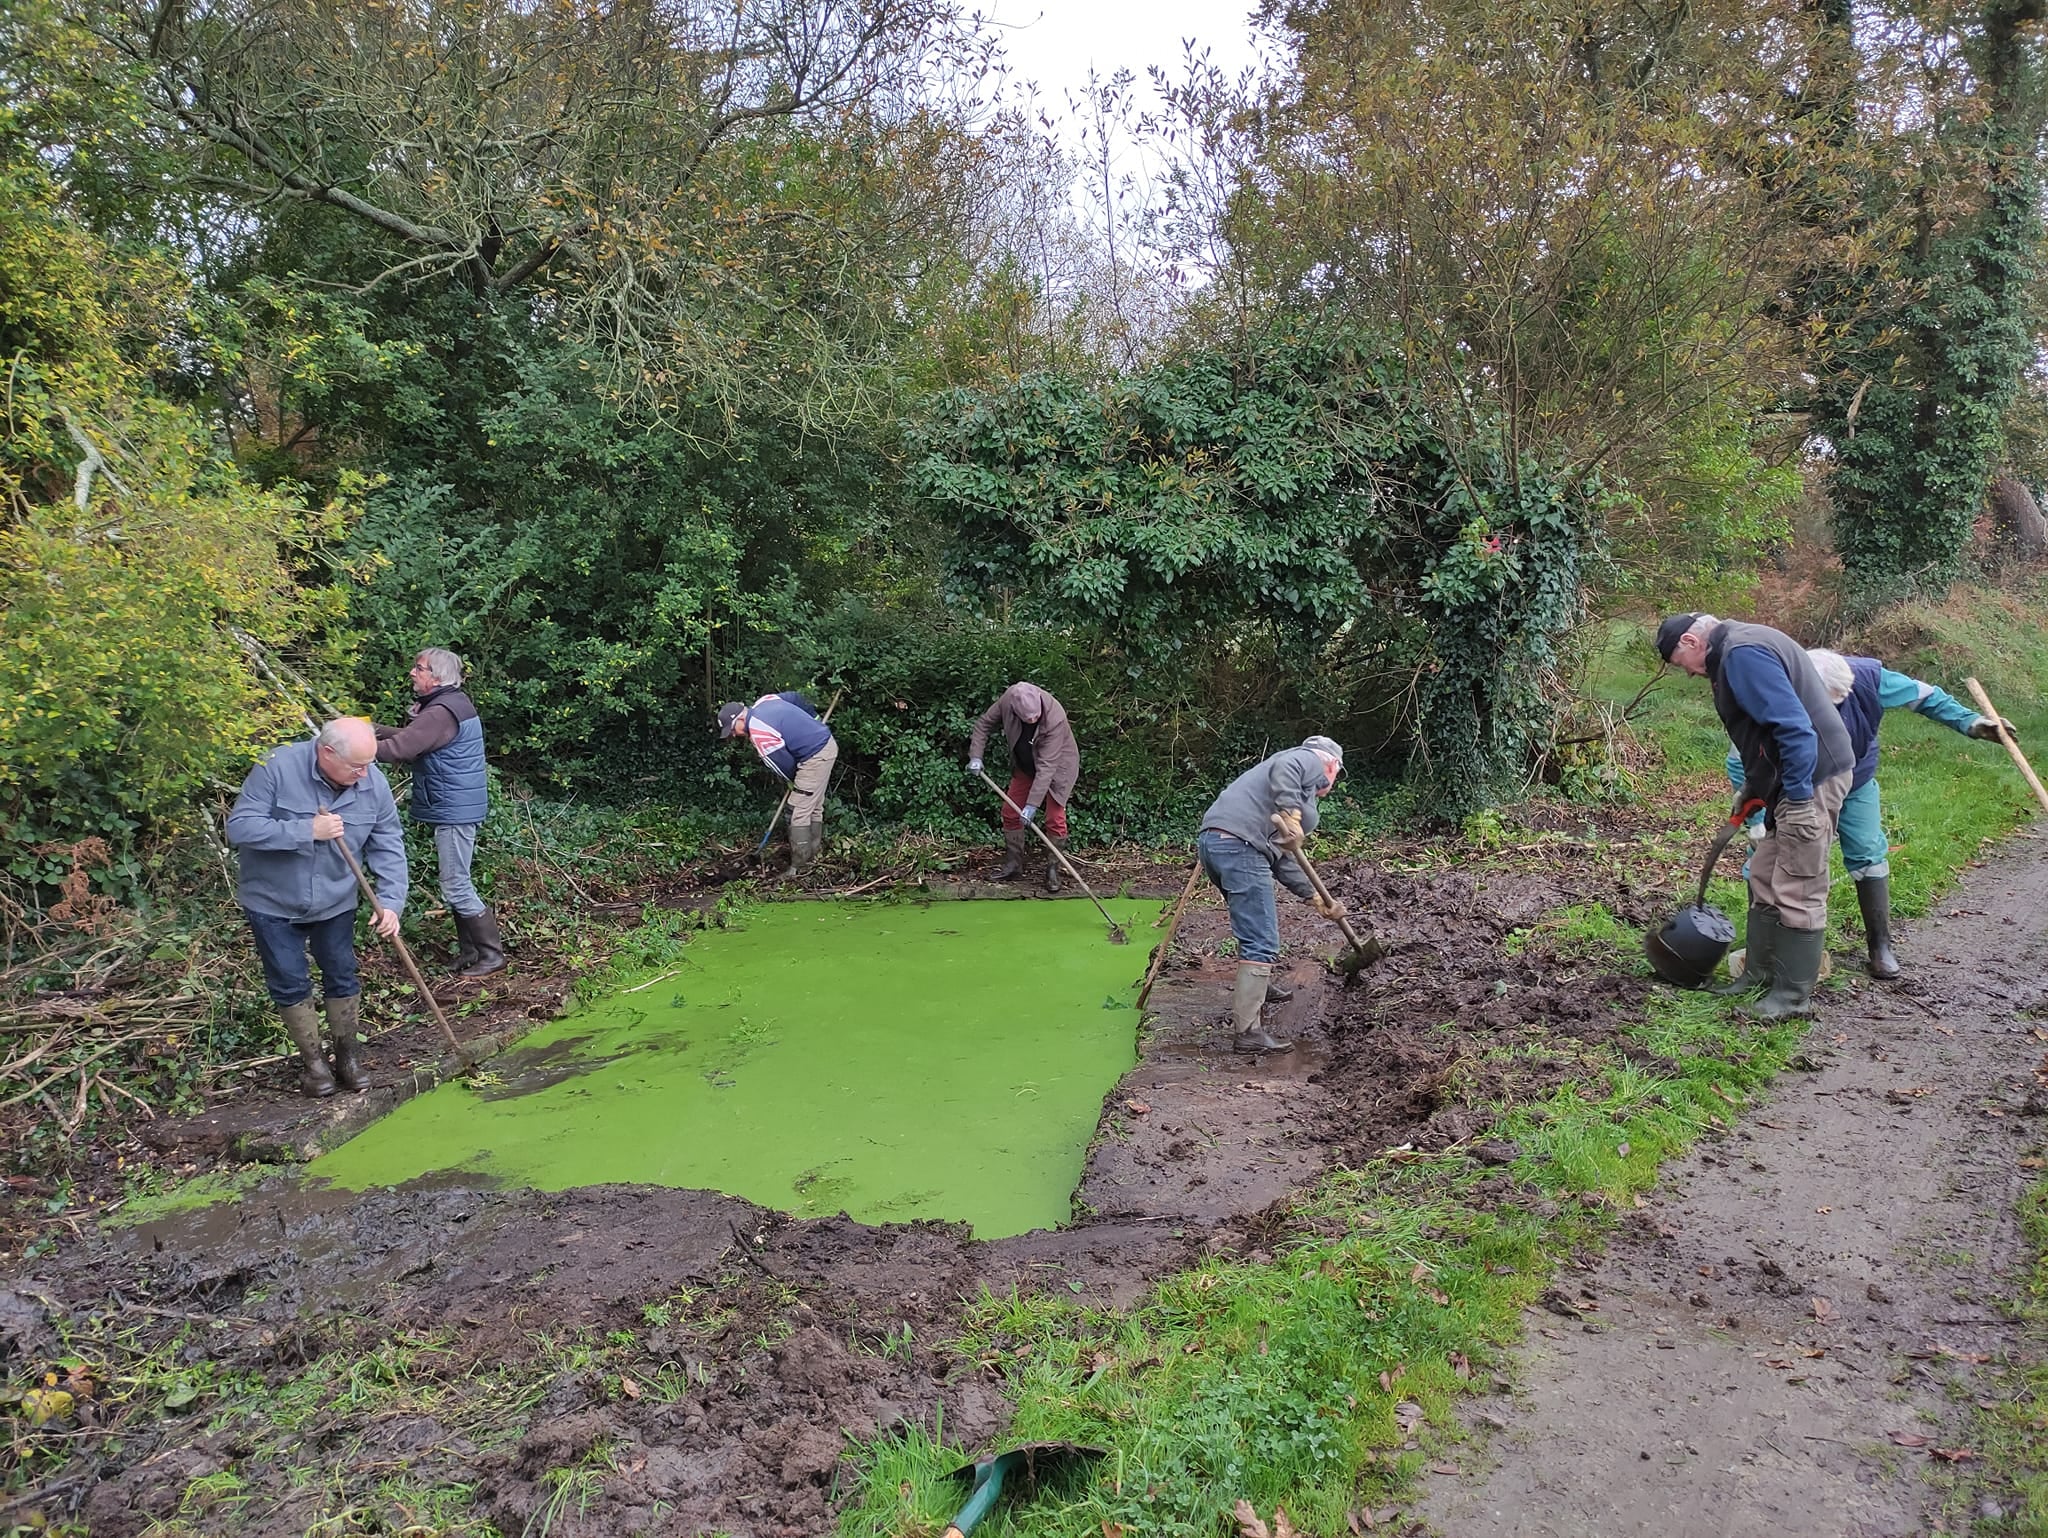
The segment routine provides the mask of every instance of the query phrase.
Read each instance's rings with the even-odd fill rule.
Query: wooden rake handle
[[[1202,873],[1201,861],[1197,859],[1178,898],[1169,913],[1161,917],[1167,931],[1155,952],[1145,980],[1136,1002],[1136,1007],[1142,1011],[1157,980],[1173,941],[1181,915],[1195,888]]]
[[[417,989],[446,1037],[451,1048],[460,1057],[461,1049],[449,1023],[401,936],[393,933],[390,940]],[[345,833],[333,841],[340,850],[362,893],[370,902],[374,910],[382,906],[354,852],[347,846]],[[319,809],[325,814],[328,809],[323,805]]]
[[[1024,819],[1022,810],[1008,795],[1006,791],[983,770],[976,770],[977,775],[1018,817],[1021,823],[1032,830],[1069,876],[1097,908],[1111,932],[1111,937],[1120,943],[1126,938],[1123,931],[1096,896],[1065,854],[1037,824],[1035,819]]]
[[[2004,746],[2029,785],[2043,809],[2048,811],[2048,792],[2007,729],[2003,718],[1994,707],[1977,678],[1965,678],[1965,685],[1982,714],[1993,723],[1997,738]]]

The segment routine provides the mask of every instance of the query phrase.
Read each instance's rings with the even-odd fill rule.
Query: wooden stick
[[[1069,876],[1097,908],[1109,928],[1112,941],[1119,944],[1126,943],[1128,938],[1063,852],[1042,829],[1038,828],[1035,820],[1024,818],[1022,810],[984,770],[976,770],[977,774],[1019,818],[1023,825],[1032,829]]]
[[[768,826],[754,853],[757,860],[765,849],[793,794],[794,786],[793,779],[787,785]],[[820,719],[823,724],[829,724],[832,713],[844,692],[843,688],[836,692]]]
[[[1965,685],[1984,716],[1993,723],[1997,738],[2005,747],[2043,808],[2048,811],[2048,792],[2007,729],[2003,717],[1996,711],[1978,680],[1972,677],[1965,679]]]
[[[447,1020],[401,936],[394,933],[390,940],[420,994],[424,999],[455,1053],[460,1056],[461,1048]],[[332,841],[338,846],[360,889],[375,910],[382,909],[378,899],[353,851],[347,846],[345,831],[343,836]],[[326,814],[327,809],[324,805],[319,809]]]
[[[1346,916],[1340,911],[1334,921],[1352,947],[1354,955],[1346,970],[1354,974],[1382,958],[1384,950],[1375,937],[1362,942]],[[1298,845],[1287,850],[1298,863],[1317,893],[1326,902],[1335,906],[1335,901],[1319,874]]]
[[[1179,897],[1161,921],[1155,921],[1155,928],[1161,922],[1166,923],[1166,932],[1156,951],[1137,1000],[1137,1009],[1143,1010],[1159,975],[1175,935],[1182,911],[1193,892],[1202,873],[1201,862],[1197,859]]]

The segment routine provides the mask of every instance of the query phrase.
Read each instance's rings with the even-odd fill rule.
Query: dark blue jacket
[[[463,826],[481,824],[487,816],[488,800],[485,743],[480,718],[472,701],[458,684],[435,689],[412,705],[410,724],[394,732],[380,726],[379,761],[413,764],[411,815],[416,822],[429,825]]]
[[[1709,640],[1705,665],[1717,711],[1741,757],[1748,794],[1764,800],[1773,813],[1780,800],[1810,800],[1817,782],[1851,770],[1854,760],[1847,731],[1805,650],[1786,635],[1770,627],[1729,620],[1716,627]]]
[[[818,754],[833,739],[829,726],[821,721],[802,696],[791,691],[764,696],[748,707],[748,735],[759,756],[781,779],[792,779],[799,765]]]

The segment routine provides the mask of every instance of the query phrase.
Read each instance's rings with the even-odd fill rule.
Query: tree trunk
[[[2024,561],[2039,560],[2048,555],[2048,522],[2030,489],[2008,470],[2002,470],[1994,476],[1988,491],[1993,527],[1993,543],[2000,554]]]

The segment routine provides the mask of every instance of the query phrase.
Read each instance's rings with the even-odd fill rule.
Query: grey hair
[[[1703,641],[1708,640],[1715,629],[1723,623],[1718,617],[1707,613],[1696,614],[1693,624],[1688,627],[1686,634],[1697,636]]]
[[[459,656],[450,650],[439,648],[428,648],[420,651],[416,659],[425,663],[433,680],[441,686],[461,685],[463,679],[463,668]]]
[[[1840,654],[1830,649],[1809,647],[1807,654],[1814,666],[1832,702],[1839,705],[1854,689],[1854,675],[1847,660]]]
[[[331,719],[319,728],[316,739],[317,743],[344,758],[350,758],[349,748],[353,746],[360,749],[366,738],[374,745],[374,729],[369,721],[359,717],[342,716]]]

